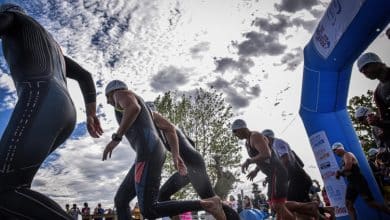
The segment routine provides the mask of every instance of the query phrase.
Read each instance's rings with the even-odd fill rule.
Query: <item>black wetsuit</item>
[[[375,200],[374,199],[370,190],[367,182],[363,175],[361,173],[358,164],[353,164],[351,170],[344,173],[345,176],[348,182],[346,196],[346,200],[350,201],[354,203],[358,196],[360,194],[364,200],[369,201]]]
[[[120,186],[115,197],[115,204],[117,208],[118,220],[129,219],[128,210],[129,202],[137,195],[138,201],[142,215],[146,218],[150,219],[177,215],[189,211],[198,211],[203,210],[199,200],[189,201],[170,201],[158,202],[158,196],[162,170],[165,159],[165,149],[157,130],[154,124],[151,113],[141,98],[137,97],[138,102],[141,107],[141,111],[131,127],[126,131],[125,135],[133,148],[136,152],[136,161],[130,170],[125,179]],[[122,112],[116,111],[117,122],[120,123],[122,116]]]
[[[269,179],[268,186],[268,197],[271,203],[280,203],[285,202],[287,197],[288,183],[288,174],[286,169],[278,158],[276,154],[272,148],[270,148],[271,152],[271,157],[263,161],[256,163],[259,168]],[[254,157],[260,153],[255,149],[256,148],[251,147],[247,141],[246,146],[249,157]]]
[[[389,79],[385,82],[380,82],[377,87],[374,93],[374,99],[377,106],[380,117],[381,120],[377,126],[381,128],[383,132],[382,139],[382,141],[389,150],[390,146],[390,79]]]
[[[282,156],[287,156],[289,161],[287,165],[288,179],[288,188],[287,199],[288,201],[305,202],[309,202],[310,200],[309,192],[313,183],[310,177],[303,168],[303,163],[295,153],[291,149],[288,143],[281,139],[277,138],[272,138],[270,144],[272,148],[277,155],[280,160]]]
[[[172,175],[163,185],[160,189],[159,196],[159,201],[169,201],[171,196],[177,192],[188,184],[191,183],[198,195],[203,199],[210,198],[216,195],[213,189],[208,174],[207,176],[206,165],[203,158],[199,152],[194,149],[194,144],[180,129],[176,129],[177,134],[179,143],[179,153],[184,162],[187,167],[188,175],[182,176],[177,172]],[[239,219],[239,217],[235,211],[227,205],[223,204],[223,208],[226,216],[228,220]],[[171,150],[167,142],[165,145],[167,150],[169,151]],[[164,136],[161,133],[160,136]]]
[[[2,41],[2,48],[17,90],[18,100],[9,122],[3,134],[0,144],[0,219],[7,219],[7,217],[21,219],[72,219],[61,207],[52,200],[45,196],[30,189],[33,178],[45,158],[69,137],[74,128],[76,120],[76,112],[66,86],[66,76],[77,79],[80,84],[86,103],[95,102],[96,96],[95,88],[90,74],[68,58],[64,57],[58,45],[51,36],[40,24],[30,17],[22,13],[14,12],[2,12],[0,16],[0,34]]]
[[[182,131],[178,129],[176,129],[179,142],[179,153],[188,169],[188,175],[182,176],[177,172],[170,177],[163,185],[160,189],[159,194],[158,201],[169,201],[171,196],[178,191],[191,182],[199,196],[203,199],[215,196],[211,183],[207,174],[204,160],[200,153],[195,150],[192,143]],[[117,212],[121,212],[121,216],[125,215],[124,213],[129,213],[128,206],[129,202],[135,197],[135,193],[130,191],[127,187],[127,184],[122,184],[115,198],[115,203],[117,208]],[[239,217],[235,211],[226,205],[222,205],[228,220],[229,218],[230,220],[239,219]],[[171,150],[164,134],[158,129],[158,134],[163,142],[166,149],[169,151]],[[118,111],[116,111],[116,116],[118,123],[122,120],[122,114]],[[130,176],[128,175],[125,181],[129,181]],[[127,219],[130,214],[126,214]]]

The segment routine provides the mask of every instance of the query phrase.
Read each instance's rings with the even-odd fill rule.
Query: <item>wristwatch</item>
[[[113,142],[114,141],[120,142],[122,140],[122,136],[119,136],[117,133],[113,133],[111,139],[112,137]]]

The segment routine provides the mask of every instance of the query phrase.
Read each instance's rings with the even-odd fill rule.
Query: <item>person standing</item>
[[[79,209],[76,204],[73,204],[71,210],[70,208],[69,214],[72,216],[73,220],[78,220],[79,213],[80,215],[81,213]]]
[[[63,54],[59,45],[43,26],[27,14],[20,6],[13,4],[0,4],[0,37],[2,41],[2,50],[16,88],[18,99],[9,122],[0,141],[0,214],[11,218],[36,219],[72,219],[58,204],[46,196],[31,189],[32,180],[44,160],[71,135],[76,123],[76,113],[75,108],[67,88],[67,77],[78,81],[84,98],[87,116],[87,125],[88,131],[92,137],[99,137],[103,132],[96,114],[96,93],[94,83],[91,74],[71,59]]]
[[[82,220],[89,220],[90,212],[90,207],[88,206],[88,202],[87,204],[85,201],[84,206],[81,211],[82,215]]]

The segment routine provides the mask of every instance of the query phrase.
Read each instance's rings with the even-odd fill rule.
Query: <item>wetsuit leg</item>
[[[114,199],[118,220],[127,220],[131,219],[131,216],[129,206],[130,201],[136,196],[135,188],[134,175],[135,169],[135,165],[133,165],[118,189]]]
[[[272,173],[272,176],[271,181],[269,184],[269,188],[271,191],[271,195],[270,199],[271,203],[282,203],[286,202],[288,186],[288,183],[287,172],[283,172],[283,170],[278,170],[274,169]]]
[[[287,200],[289,201],[304,202],[310,202],[310,199],[309,192],[312,185],[312,181],[310,177],[303,169],[299,169],[299,170],[294,171],[291,176],[288,186]]]
[[[165,153],[161,143],[153,147],[152,152],[146,152],[147,146],[143,149],[137,149],[137,157],[135,169],[135,181],[137,196],[141,211],[144,217],[149,219],[152,218],[158,218],[166,216],[174,216],[189,211],[199,211],[204,209],[200,206],[200,201],[175,201],[157,202],[159,187],[161,179],[161,175],[163,164],[165,160]],[[144,155],[146,153],[149,155]]]
[[[203,199],[214,197],[215,195],[212,185],[206,170],[206,166],[203,158],[199,152],[195,150],[191,144],[187,141],[185,136],[178,130],[179,144],[180,142],[179,152],[186,166],[188,171],[188,175],[183,177],[178,173],[176,173],[169,178],[164,184],[161,188],[159,194],[159,201],[168,201],[172,195],[188,184],[190,181],[198,195]],[[227,205],[223,204],[223,208],[226,216],[228,220],[240,219],[237,213],[232,208]]]
[[[159,192],[158,201],[167,201],[171,200],[171,196],[187,185],[190,181],[188,177],[188,175],[184,176],[182,176],[177,172],[176,172],[164,183]]]
[[[70,135],[74,128],[76,115],[72,101],[65,90],[55,83],[50,81],[30,81],[17,84],[18,88],[19,98],[9,123],[0,141],[0,212],[21,219],[71,219],[60,206],[47,197],[30,189],[33,178],[42,163],[48,155]]]
[[[191,147],[187,147],[183,149],[183,156],[182,156],[184,161],[187,166],[188,170],[188,176],[194,188],[199,195],[202,199],[209,198],[215,196],[209,177],[206,170],[206,166],[203,158],[200,154],[200,153],[196,151]]]

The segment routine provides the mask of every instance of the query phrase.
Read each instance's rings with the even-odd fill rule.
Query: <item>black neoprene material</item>
[[[216,196],[213,190],[208,176],[207,175],[205,164],[201,155],[196,151],[183,133],[178,128],[176,131],[178,135],[179,143],[179,152],[188,169],[188,176],[181,176],[177,172],[168,179],[160,189],[159,194],[158,201],[169,201],[171,196],[178,191],[191,182],[196,191],[202,199]],[[114,200],[118,215],[118,220],[126,219],[126,220],[130,218],[129,203],[136,195],[134,190],[129,190],[135,187],[134,178],[134,165],[120,186],[117,192]],[[226,205],[222,205],[228,220],[238,220],[239,216],[236,212]],[[118,111],[114,111],[119,124],[122,118],[122,113]],[[169,152],[171,148],[165,143],[164,145]],[[160,138],[165,136],[160,131],[158,134]],[[126,137],[130,137],[126,132]],[[132,144],[133,149],[135,150]]]
[[[60,48],[49,33],[37,22],[32,18],[22,13],[14,12],[0,13],[0,36],[2,40],[2,48],[17,90],[18,100],[8,124],[0,141],[0,219],[72,219],[63,209],[52,200],[46,196],[30,189],[31,184],[34,176],[46,157],[68,138],[73,131],[76,121],[76,112],[66,86],[66,66],[74,67],[66,62]],[[88,82],[79,81],[84,97],[89,97],[93,95],[84,93],[92,89],[82,87],[88,85],[94,85],[91,77],[76,77],[76,71],[71,72],[72,77],[81,80],[87,80]]]
[[[121,204],[116,204],[118,217],[119,220],[126,218],[128,202],[132,200],[131,196],[134,196],[134,191],[129,191],[134,185],[140,208],[143,216],[149,219],[154,218],[158,218],[166,216],[172,216],[189,211],[198,211],[203,210],[198,200],[190,201],[171,201],[157,202],[163,164],[165,160],[165,151],[164,146],[159,136],[151,115],[143,100],[137,96],[138,103],[141,107],[141,111],[131,127],[127,131],[125,135],[129,142],[136,152],[136,162],[130,170],[128,175],[122,183],[116,195],[115,202]],[[117,121],[120,122],[122,114],[116,110]],[[134,179],[134,182],[130,181],[124,182],[130,179]],[[120,203],[121,202],[126,202],[126,204]],[[122,193],[128,193],[125,195]],[[118,209],[120,207],[123,209]]]

